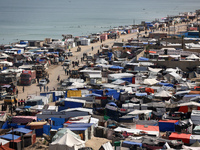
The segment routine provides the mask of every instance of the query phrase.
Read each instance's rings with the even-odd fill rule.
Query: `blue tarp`
[[[200,96],[200,94],[193,94],[189,95],[184,95],[184,97],[195,97]]]
[[[63,102],[65,103],[65,107],[70,108],[76,108],[83,107],[83,104],[85,103],[78,102],[68,101]]]
[[[119,100],[120,92],[118,94],[117,90],[113,89],[106,89],[107,92],[106,93],[107,96],[113,96],[113,98],[116,98],[114,99]]]
[[[141,147],[142,147],[142,143],[140,143],[129,141],[123,141],[124,144],[127,144],[131,146],[132,145],[137,145]]]
[[[103,90],[96,90],[92,89],[92,93],[99,94],[99,95],[103,95]]]
[[[107,104],[115,106],[117,107],[117,106],[114,102],[110,102]]]
[[[3,125],[1,129],[9,129],[8,122],[7,120]]]
[[[159,125],[159,130],[162,132],[170,131],[174,132],[175,130],[175,125],[179,124],[178,123],[177,121],[177,123],[165,122],[160,122],[158,123]]]
[[[149,59],[144,57],[141,57],[137,60],[140,61],[149,61]]]
[[[128,77],[130,78],[121,78],[121,80],[122,80],[132,83],[132,77]]]
[[[28,109],[32,106],[24,106],[24,109]]]
[[[63,125],[59,125],[61,126],[51,126],[51,130],[52,129],[58,130],[59,128],[63,128]]]
[[[26,134],[31,132],[33,130],[31,130],[24,128],[18,128],[13,130],[12,130],[8,132],[8,133],[12,133],[12,131],[14,132],[18,132]]]
[[[39,137],[37,136],[42,136],[43,134],[43,128],[39,129],[35,129],[36,136]]]
[[[17,139],[21,137],[16,135],[11,134],[8,134],[0,136],[0,138],[2,138],[8,140],[13,140],[13,137],[15,141]]]
[[[84,131],[89,127],[80,127],[74,128],[70,128],[66,127],[72,131]]]
[[[112,56],[112,52],[108,52],[109,61],[111,61]]]
[[[45,135],[50,135],[50,125],[43,125],[43,133],[47,134]]]
[[[65,120],[64,118],[57,118],[51,117],[51,120],[54,121],[54,125],[57,126],[64,125],[62,124],[66,121]]]
[[[114,65],[108,68],[113,69],[124,69],[124,68],[120,66],[116,66]]]
[[[135,93],[136,96],[147,96],[147,93]]]
[[[174,87],[174,85],[169,83],[163,83],[161,82],[157,84],[170,87]]]

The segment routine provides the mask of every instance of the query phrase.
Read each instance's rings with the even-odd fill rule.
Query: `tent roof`
[[[172,95],[168,92],[164,90],[163,91],[159,91],[161,92],[155,94],[155,97],[171,97]]]
[[[151,126],[147,125],[146,127],[146,125],[142,125],[136,124],[136,129],[138,129],[146,131],[159,131],[159,126]]]
[[[14,137],[14,140],[18,139],[20,136],[15,135],[11,134],[8,134],[0,136],[0,138],[6,139],[9,140],[13,140]]]
[[[200,103],[194,102],[185,102],[187,103],[182,103],[176,106],[179,106],[177,107],[184,106],[196,106],[200,107]]]
[[[185,58],[188,59],[199,59],[199,57],[194,54],[192,54],[187,57]]]
[[[15,131],[27,134],[27,133],[31,133],[29,132],[33,131],[25,128],[18,128],[13,130],[15,133]],[[12,133],[12,130],[8,132],[8,133]]]
[[[133,115],[144,114],[151,113],[153,111],[151,110],[135,110],[127,114],[129,115]]]
[[[143,83],[144,84],[149,85],[153,85],[159,82],[160,81],[158,81],[155,79],[145,79]]]
[[[64,110],[60,111],[62,112],[62,111],[66,112],[73,111],[79,111],[88,112],[89,114],[93,114],[93,110],[91,109],[84,108],[78,107],[80,108],[71,108]]]

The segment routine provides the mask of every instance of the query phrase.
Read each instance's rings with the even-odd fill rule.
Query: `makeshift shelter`
[[[50,150],[62,150],[60,149],[65,150],[77,150],[82,147],[85,147],[85,142],[79,139],[73,134],[72,134],[69,132],[67,132],[67,133],[62,136],[62,137],[57,139],[53,142],[50,144],[49,149]]]
[[[199,150],[200,149],[200,145],[199,141],[197,141],[190,146],[183,145],[182,147],[183,149],[192,150]]]
[[[172,97],[172,95],[168,92],[164,90],[161,91],[157,93],[155,93],[155,97],[166,98]]]
[[[200,58],[194,54],[192,54],[187,57],[185,58],[188,60],[199,60]]]
[[[182,142],[186,144],[190,144],[190,138],[191,134],[180,133],[176,133],[175,132],[171,133],[171,135],[169,136],[169,140],[182,140]]]
[[[35,120],[36,122],[37,118],[36,116],[13,116],[12,119],[12,123],[21,123],[19,124],[24,123],[26,123],[31,122]]]
[[[179,124],[178,123],[178,120],[161,120],[157,123],[159,123],[159,129],[161,132],[170,131],[174,132],[175,130],[175,125]]]
[[[155,79],[145,79],[143,83],[143,84],[150,85],[154,85],[158,83],[158,82],[160,82]]]

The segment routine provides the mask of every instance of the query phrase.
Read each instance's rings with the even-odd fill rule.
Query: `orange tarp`
[[[190,91],[189,94],[200,94],[200,91]]]
[[[189,144],[190,142],[190,136],[193,134],[189,134],[179,133],[181,134],[176,133],[172,132],[174,133],[171,133],[170,137],[169,135],[169,140],[179,140],[177,139],[182,140],[182,142]]]
[[[145,92],[148,93],[154,93],[154,90],[151,88],[145,88]]]
[[[146,128],[145,125],[136,125],[136,129],[147,131],[159,131],[159,126],[149,126],[149,124]]]

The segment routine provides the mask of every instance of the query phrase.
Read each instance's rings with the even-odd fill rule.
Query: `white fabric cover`
[[[71,134],[67,132],[66,134],[59,139],[56,140],[50,144],[49,149],[50,150],[77,150],[82,147],[85,147],[85,142],[77,138]]]

